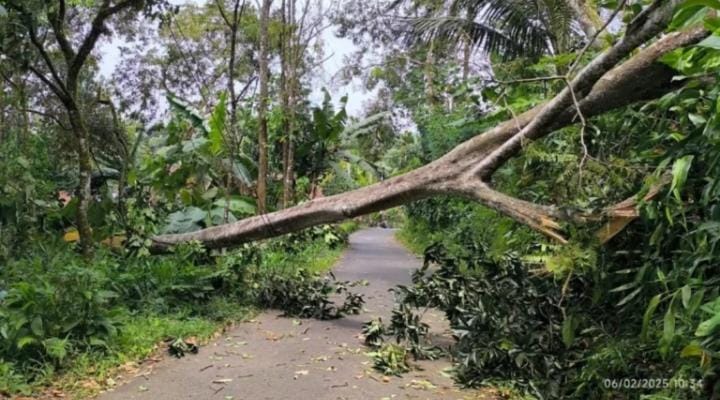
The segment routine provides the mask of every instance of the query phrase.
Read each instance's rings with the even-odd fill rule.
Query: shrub
[[[24,364],[40,361],[50,361],[56,364],[61,363],[71,352],[84,349],[105,347],[108,339],[116,333],[119,325],[119,309],[112,307],[116,293],[107,289],[108,281],[102,267],[95,269],[79,265],[76,260],[64,258],[44,268],[36,263],[34,271],[26,267],[27,275],[25,280],[13,283],[9,287],[0,309],[0,334],[3,339],[0,351],[4,358],[10,358]]]

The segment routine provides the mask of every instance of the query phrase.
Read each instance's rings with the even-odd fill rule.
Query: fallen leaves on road
[[[419,390],[431,390],[436,388],[436,386],[429,381],[424,379],[418,380],[413,379],[410,383],[406,385],[406,387],[410,387]]]
[[[279,333],[275,333],[271,331],[267,331],[266,330],[265,335],[266,340],[273,341],[277,341],[285,337],[285,334]]]
[[[305,376],[309,374],[309,371],[307,370],[297,370],[299,371],[295,371],[293,379],[297,380],[299,376]]]

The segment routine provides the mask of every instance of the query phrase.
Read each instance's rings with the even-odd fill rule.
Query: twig
[[[565,311],[562,307],[562,304],[564,300],[566,294],[569,287],[569,284],[572,277],[573,273],[571,270],[568,274],[567,278],[566,278],[561,290],[561,296],[558,302],[557,307],[561,309],[564,317],[565,317]]]
[[[528,78],[523,78],[514,80],[506,81],[502,81],[491,79],[488,81],[504,85],[507,85],[519,83],[542,82],[554,80],[567,80],[567,75],[555,75],[553,76],[538,77]]]
[[[580,162],[579,167],[579,183],[583,182],[582,181],[582,174],[584,165],[589,156],[590,158],[587,145],[585,141],[585,135],[587,124],[586,120],[582,112],[576,95],[571,83],[566,78],[565,82],[570,92],[573,103],[581,123],[580,137],[581,143],[583,150],[583,156]]]

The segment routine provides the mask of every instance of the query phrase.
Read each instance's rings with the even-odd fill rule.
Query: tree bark
[[[642,50],[620,65],[620,61],[657,35],[668,25],[676,2],[669,2],[656,9],[633,27],[631,33],[586,66],[568,86],[551,100],[466,141],[436,161],[407,173],[358,190],[315,200],[284,210],[190,233],[154,237],[152,249],[159,253],[176,244],[196,239],[209,248],[230,247],[241,243],[280,235],[320,224],[330,223],[382,210],[437,195],[458,195],[475,200],[561,242],[565,241],[560,231],[560,221],[583,219],[578,215],[571,215],[557,206],[540,205],[507,196],[492,189],[489,183],[494,172],[506,161],[519,153],[527,142],[541,138],[561,128],[575,123],[579,112],[587,118],[640,101],[654,99],[678,87],[673,81],[674,71],[656,61],[663,55],[675,49],[695,43],[709,34],[703,27],[669,34]],[[579,103],[577,109],[570,97],[573,92]]]
[[[268,66],[268,33],[269,13],[271,0],[263,0],[260,13],[260,40],[259,63],[259,84],[260,88],[259,93],[258,118],[258,147],[259,151],[258,164],[257,193],[257,209],[259,214],[264,214],[267,210],[267,186],[268,164],[267,123],[268,93],[268,81],[269,77]]]
[[[464,39],[463,53],[462,66],[462,77],[463,81],[467,80],[469,76],[470,68],[470,61],[472,53],[472,44],[469,37],[465,36]]]
[[[430,106],[436,105],[437,101],[436,93],[434,85],[435,51],[435,42],[432,38],[426,51],[425,63],[423,69],[425,84],[425,90],[426,100]]]
[[[282,166],[283,164],[283,191],[282,208],[287,208],[290,202],[288,197],[286,183],[287,185],[287,179],[286,175],[288,162],[290,133],[289,128],[289,82],[288,72],[289,56],[289,36],[288,32],[289,16],[288,8],[286,0],[282,0],[281,7],[282,25],[280,37],[280,59],[281,63],[280,92],[281,102],[283,113]]]
[[[294,154],[295,150],[294,141],[295,115],[297,103],[296,94],[299,89],[299,70],[302,60],[302,47],[299,43],[299,36],[302,32],[297,31],[295,14],[296,0],[285,0],[283,4],[283,24],[284,28],[282,41],[283,73],[283,122],[284,126],[283,157],[283,194],[282,207],[287,208],[293,203],[294,195]]]
[[[239,18],[241,15],[240,6],[240,0],[235,0],[233,12],[233,18],[229,27],[230,29],[230,53],[228,61],[228,82],[227,82],[230,99],[230,131],[234,138],[236,137],[237,121],[237,107],[239,99],[237,98],[235,88],[235,68],[237,40],[237,34],[239,26]]]
[[[74,104],[68,107],[68,113],[70,124],[76,140],[79,172],[79,177],[77,189],[78,209],[77,208],[76,223],[80,240],[80,245],[83,255],[88,259],[92,256],[93,248],[92,231],[88,215],[89,208],[92,201],[91,185],[92,169],[92,158],[89,146],[89,135],[81,113]]]

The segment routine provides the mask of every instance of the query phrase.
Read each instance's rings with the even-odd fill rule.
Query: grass
[[[324,243],[317,241],[306,246],[298,252],[291,254],[284,254],[279,252],[267,253],[263,255],[263,259],[261,264],[258,268],[278,273],[290,272],[299,268],[303,268],[311,272],[322,273],[329,271],[343,253],[344,248],[342,247],[332,249],[327,247]]]
[[[113,385],[118,376],[130,369],[134,369],[138,363],[165,351],[161,345],[166,338],[193,338],[199,343],[203,344],[208,342],[231,323],[243,321],[252,318],[255,314],[255,308],[235,305],[232,311],[226,308],[227,313],[224,318],[218,319],[205,316],[199,317],[190,317],[181,313],[171,315],[149,314],[132,316],[125,323],[120,332],[109,345],[110,350],[106,352],[94,352],[82,353],[73,359],[71,368],[50,382],[53,389],[61,391],[71,398],[78,399],[89,398],[95,395],[102,389]],[[208,309],[222,302],[226,302],[225,307],[229,305],[228,299],[217,299],[208,305]]]
[[[425,249],[429,246],[436,240],[431,233],[430,230],[425,227],[421,226],[423,224],[410,220],[403,224],[401,229],[396,232],[396,238],[408,249],[415,254],[420,255],[424,254]]]

